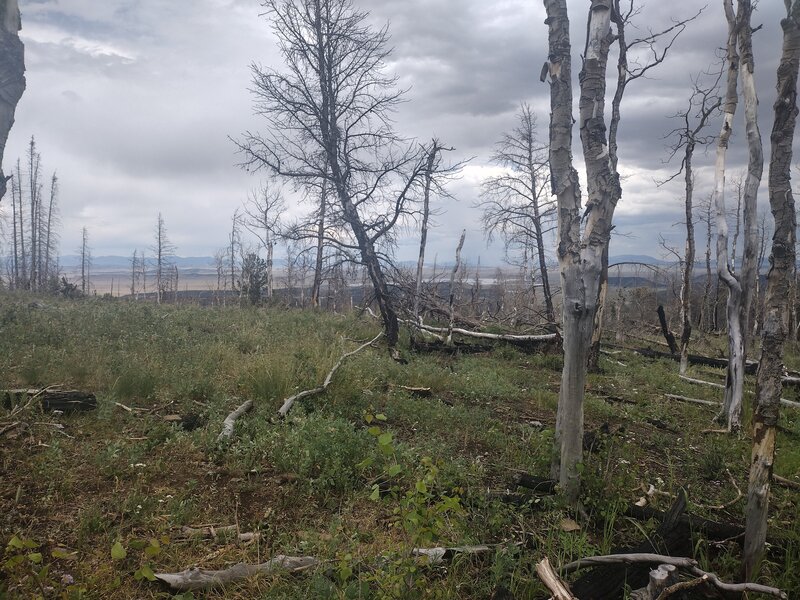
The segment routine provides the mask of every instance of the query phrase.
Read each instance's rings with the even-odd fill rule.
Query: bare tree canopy
[[[267,168],[274,174],[294,181],[297,186],[329,187],[331,200],[326,219],[346,225],[347,235],[335,240],[344,249],[359,252],[361,262],[367,267],[390,347],[395,347],[400,329],[382,264],[394,228],[409,212],[412,193],[425,167],[425,154],[399,137],[393,130],[391,116],[402,95],[395,78],[385,72],[389,52],[387,27],[375,30],[366,23],[367,13],[358,11],[349,0],[264,0],[285,63],[283,71],[252,65],[256,112],[268,121],[268,133],[247,133],[238,144],[248,168]]]
[[[503,173],[489,177],[483,181],[482,199],[480,203],[484,228],[490,240],[495,235],[500,235],[505,243],[507,252],[520,249],[526,264],[522,268],[526,271],[528,257],[536,256],[542,285],[547,319],[552,323],[556,320],[550,287],[545,249],[545,235],[554,229],[555,203],[550,191],[550,179],[547,149],[538,139],[536,118],[529,104],[523,103],[518,110],[516,126],[498,142],[492,160],[503,169]]]

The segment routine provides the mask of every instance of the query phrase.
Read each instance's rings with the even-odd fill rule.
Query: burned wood
[[[52,388],[42,389],[20,389],[4,390],[0,392],[2,399],[3,406],[8,409],[20,406],[24,402],[39,399],[43,411],[59,411],[65,414],[69,413],[89,411],[97,409],[97,400],[94,394],[89,392],[76,390],[64,390]]]
[[[669,329],[663,305],[658,305],[657,312],[662,333],[665,338],[671,354],[678,354],[679,350],[674,334]]]
[[[681,514],[675,520],[677,525],[688,531],[699,532],[706,536],[709,540],[717,541],[736,539],[744,535],[744,529],[741,525],[717,522],[693,515],[687,514]],[[646,506],[642,507],[630,504],[625,511],[625,516],[638,520],[646,521],[652,519],[662,522],[667,519],[667,513]]]
[[[520,473],[514,482],[516,486],[532,490],[536,494],[547,495],[554,494],[558,483],[556,480],[540,477],[526,473]]]
[[[718,368],[727,368],[727,359],[708,357],[689,353],[688,358],[690,364],[703,365]],[[628,348],[636,353],[649,358],[664,358],[679,361],[680,357],[672,354],[658,351],[647,348]],[[750,374],[755,374],[758,366],[757,362],[748,361],[745,366],[745,373]]]
[[[703,578],[720,591],[734,593],[742,593],[751,592],[765,594],[786,600],[789,596],[781,590],[773,587],[752,583],[731,584],[724,582],[715,574],[704,571],[698,567],[698,562],[690,558],[668,555],[662,555],[650,553],[622,553],[611,555],[584,558],[566,565],[561,569],[561,573],[568,573],[581,568],[598,565],[625,565],[658,564],[671,565],[685,569],[693,575]],[[582,600],[597,597],[590,595],[584,596],[575,591]]]

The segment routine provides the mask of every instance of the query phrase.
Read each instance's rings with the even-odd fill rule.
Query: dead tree
[[[721,98],[716,94],[718,83],[722,72],[721,70],[712,86],[702,86],[697,78],[694,83],[687,110],[674,116],[682,123],[670,133],[675,139],[670,150],[670,160],[683,149],[680,167],[676,173],[660,184],[666,183],[683,174],[685,193],[684,200],[686,235],[685,253],[680,259],[682,274],[680,298],[681,302],[680,316],[682,325],[680,340],[680,374],[685,375],[688,368],[688,348],[692,330],[691,303],[693,274],[695,259],[695,239],[693,205],[694,184],[693,159],[694,151],[697,145],[706,146],[713,140],[713,136],[706,136],[702,134],[712,115],[717,112],[721,103]]]
[[[24,59],[24,47],[19,37],[21,22],[17,0],[5,0],[0,6],[4,9],[0,14],[0,201],[2,201],[7,188],[8,177],[2,172],[2,165],[5,148],[10,130],[13,125],[16,107],[25,89],[26,83],[24,75],[25,70]]]
[[[249,133],[238,144],[244,156],[244,165],[255,169],[266,168],[276,175],[302,185],[319,186],[326,181],[332,198],[328,208],[332,222],[342,223],[353,237],[339,246],[359,253],[361,262],[367,269],[390,349],[396,348],[399,331],[397,314],[383,266],[393,230],[409,213],[412,191],[424,171],[425,156],[400,138],[391,127],[390,113],[401,99],[402,93],[396,86],[396,78],[385,74],[385,64],[389,56],[387,27],[376,30],[366,23],[367,14],[356,10],[349,0],[263,0],[286,64],[283,72],[253,65],[256,111],[269,122],[269,132],[264,135]]]
[[[244,213],[242,223],[258,240],[266,255],[265,264],[265,277],[264,288],[268,299],[272,298],[274,285],[273,279],[274,248],[281,229],[281,218],[285,210],[284,200],[279,191],[273,191],[268,184],[262,184],[258,190],[251,193],[244,207]]]
[[[571,48],[566,0],[544,0],[549,30],[549,57],[543,76],[550,76],[551,110],[549,158],[552,190],[556,196],[559,216],[558,231],[558,256],[562,280],[564,359],[554,442],[552,477],[558,478],[569,501],[577,501],[580,480],[578,466],[581,460],[583,425],[583,404],[588,358],[596,318],[601,317],[600,303],[603,296],[603,274],[607,283],[608,251],[614,209],[622,193],[617,168],[616,129],[620,120],[619,107],[627,84],[664,60],[669,49],[688,21],[679,22],[663,32],[632,42],[621,41],[618,84],[613,103],[612,128],[607,135],[605,115],[606,75],[609,48],[614,39],[619,40],[627,19],[635,13],[632,5],[626,17],[620,14],[618,0],[592,0],[580,84],[579,121],[588,185],[588,200],[582,212],[579,184],[571,155],[572,112]],[[626,53],[637,42],[653,50],[654,60],[634,72],[627,66]],[[663,35],[671,36],[667,45],[658,52],[653,45]],[[617,28],[617,38],[611,32],[612,14]]]
[[[676,20],[673,25],[659,32],[650,32],[644,37],[628,40],[626,29],[640,10],[633,0],[629,0],[626,11],[621,7],[621,0],[606,3],[611,9],[611,19],[616,27],[616,34],[607,40],[608,45],[615,41],[618,47],[617,76],[616,86],[611,106],[611,118],[609,123],[607,152],[611,172],[618,181],[618,131],[621,118],[621,105],[627,87],[631,82],[646,76],[649,71],[662,63],[675,42],[688,24],[700,15],[702,8],[694,16],[681,20]],[[608,285],[608,244],[605,244],[604,251],[601,256],[601,268],[593,321],[593,330],[589,352],[587,357],[589,370],[594,372],[599,370],[599,362],[603,317]],[[630,64],[628,60],[629,52],[645,49],[649,59],[643,63]],[[621,198],[621,186],[613,185],[610,192],[620,194],[611,200],[615,205]],[[587,162],[587,177],[597,176],[599,173],[590,174]],[[588,195],[592,198],[592,190],[588,189]],[[584,153],[587,144],[584,140]],[[658,47],[659,42],[663,42],[662,46]],[[589,40],[587,35],[587,52]],[[594,2],[591,10],[594,11]]]
[[[717,418],[732,431],[740,429],[746,354],[745,338],[748,332],[749,316],[755,273],[756,193],[760,181],[763,162],[760,138],[756,121],[757,101],[753,79],[754,64],[752,54],[750,15],[752,10],[750,0],[739,0],[735,13],[731,0],[725,0],[724,7],[728,24],[726,93],[723,108],[723,123],[717,143],[714,190],[717,226],[717,266],[718,276],[728,289],[727,313],[729,357],[723,408]],[[738,101],[738,79],[741,75],[745,102],[745,118],[749,153],[748,174],[743,197],[745,229],[744,248],[741,272],[737,277],[730,263],[728,253],[728,231],[725,208],[725,167],[726,155]]]
[[[483,226],[490,241],[496,233],[504,238],[507,253],[509,248],[520,247],[523,253],[523,270],[527,271],[528,253],[537,255],[547,320],[553,324],[556,320],[549,280],[545,249],[545,235],[554,229],[555,203],[550,194],[550,178],[546,146],[540,143],[537,137],[536,117],[528,103],[522,103],[516,116],[518,124],[498,142],[492,161],[505,170],[502,174],[489,177],[482,182],[482,197],[479,205],[483,212]],[[527,277],[523,275],[523,283],[527,286]]]
[[[164,301],[166,293],[170,287],[175,247],[168,238],[164,221],[162,214],[159,211],[158,216],[156,229],[154,235],[154,243],[151,249],[154,253],[155,265],[156,289],[156,300],[159,305]]]
[[[81,245],[79,249],[81,276],[81,291],[84,296],[88,294],[91,286],[90,281],[90,275],[92,259],[91,254],[91,249],[88,243],[89,239],[87,227],[82,227]]]
[[[787,15],[781,22],[783,33],[783,50],[777,73],[777,96],[774,106],[775,117],[771,137],[771,153],[769,169],[769,200],[775,224],[767,285],[764,322],[762,329],[762,352],[758,372],[755,407],[753,415],[753,446],[747,498],[745,539],[743,553],[744,572],[749,582],[756,578],[766,539],[770,486],[775,451],[776,427],[778,421],[783,371],[783,350],[789,323],[789,286],[795,272],[796,215],[790,179],[793,140],[798,112],[797,101],[798,67],[800,63],[800,0],[786,1]]]

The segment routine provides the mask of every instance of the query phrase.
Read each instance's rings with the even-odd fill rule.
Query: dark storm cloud
[[[210,254],[224,243],[230,215],[259,179],[239,169],[230,136],[265,127],[252,113],[249,63],[280,67],[280,58],[257,0],[197,0],[189,4],[172,0],[21,0],[29,86],[20,105],[6,157],[23,156],[28,137],[35,133],[47,170],[58,169],[61,177],[64,253],[77,246],[81,226],[88,226],[96,254],[129,253],[150,244],[157,212],[163,212],[173,241],[181,254]],[[388,67],[410,91],[395,116],[400,134],[425,141],[434,135],[456,148],[452,160],[474,158],[451,190],[458,201],[447,200],[431,234],[429,255],[450,261],[461,229],[468,229],[465,253],[470,262],[497,263],[503,256],[499,243],[487,249],[475,204],[496,140],[514,125],[514,114],[521,101],[530,102],[539,118],[539,138],[546,141],[550,90],[537,78],[548,49],[542,4],[528,0],[356,0],[377,27],[388,22],[394,52]],[[721,7],[715,2],[684,32],[664,64],[628,88],[620,131],[620,167],[626,178],[617,216],[618,235],[612,243],[612,253],[659,255],[658,232],[680,245],[681,182],[658,188],[653,180],[665,178],[675,166],[665,165],[667,134],[676,124],[667,117],[684,108],[693,76],[713,62],[726,33]],[[776,64],[779,53],[781,2],[761,2],[753,23],[765,25],[755,36],[756,79],[761,100],[760,121],[767,157]],[[629,39],[671,25],[672,19],[687,17],[702,5],[693,1],[650,2],[636,19],[640,29],[629,29]],[[570,2],[576,79],[585,33],[586,1]],[[698,155],[698,193],[709,190],[714,151]],[[740,115],[730,154],[733,169],[746,161]],[[412,232],[400,242],[400,259],[416,256],[416,236]],[[576,166],[581,170],[579,137],[575,129]],[[614,69],[610,69],[609,89],[614,89]],[[710,134],[719,130],[719,119],[709,127]]]

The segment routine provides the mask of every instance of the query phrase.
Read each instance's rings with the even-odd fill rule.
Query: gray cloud
[[[23,156],[29,135],[36,134],[46,169],[59,169],[64,227],[62,250],[67,254],[77,247],[82,225],[89,228],[95,254],[124,253],[150,245],[157,212],[163,212],[172,239],[181,254],[209,254],[224,244],[230,216],[259,178],[239,169],[230,136],[265,127],[252,113],[249,63],[280,67],[280,58],[262,8],[256,0],[197,0],[190,5],[169,0],[22,0],[23,36],[26,46],[28,88],[20,104],[6,157]],[[431,238],[431,254],[449,261],[461,229],[468,229],[465,254],[473,264],[480,254],[483,264],[500,261],[503,253],[498,243],[487,249],[474,203],[478,199],[480,178],[496,140],[514,124],[514,112],[521,101],[529,101],[539,115],[540,137],[546,139],[549,107],[548,86],[537,79],[547,52],[547,33],[542,5],[526,0],[375,0],[362,3],[377,26],[388,22],[394,51],[389,67],[411,91],[396,115],[400,133],[425,140],[435,134],[458,149],[453,160],[474,157],[463,178],[451,187],[459,202],[447,201]],[[667,117],[684,107],[693,75],[711,63],[725,36],[724,17],[716,3],[685,31],[665,63],[645,79],[631,84],[625,100],[620,135],[620,166],[627,176],[616,229],[633,237],[615,237],[611,252],[659,254],[658,232],[680,244],[680,182],[658,189],[652,180],[664,177],[673,166],[664,166],[666,134],[675,125]],[[755,36],[761,127],[767,157],[775,72],[779,51],[781,6],[776,2],[762,2],[753,22],[765,25]],[[695,2],[649,3],[639,17],[641,36],[695,10]],[[585,33],[585,1],[570,1],[576,74]],[[698,158],[698,195],[708,189],[713,152]],[[729,153],[733,169],[744,164],[743,135],[738,131]],[[399,258],[410,259],[416,255],[416,236],[411,234],[400,243]],[[580,169],[580,141],[575,130],[576,165]],[[297,203],[292,210],[297,215],[306,207]]]

